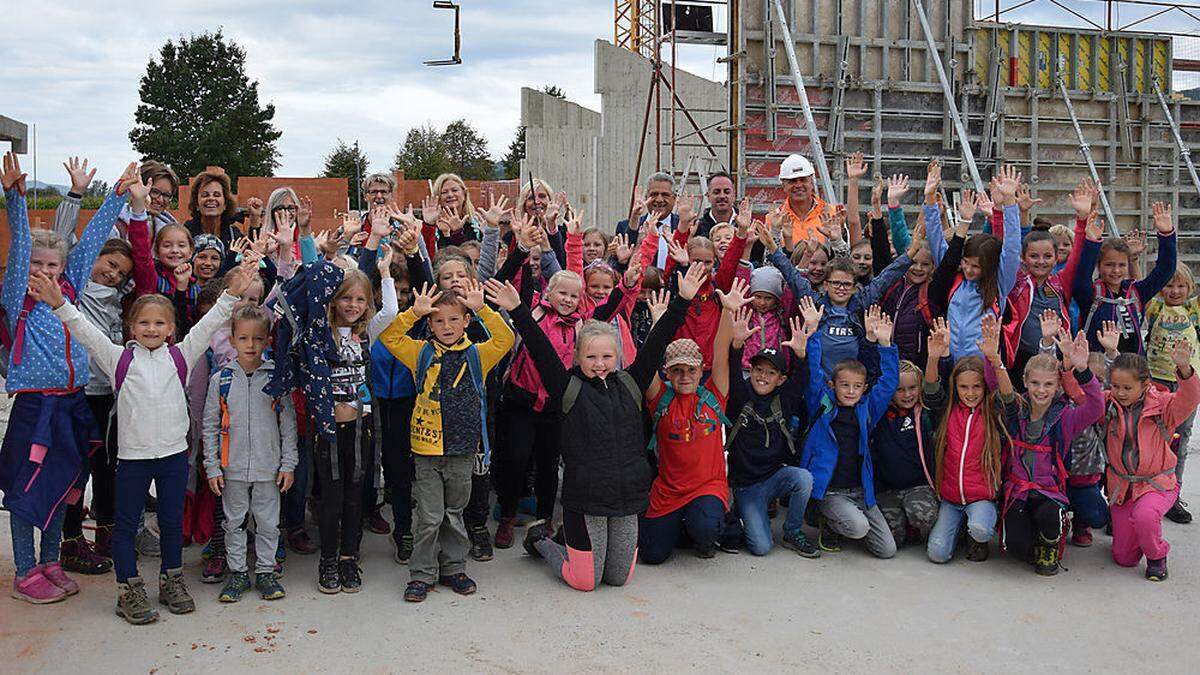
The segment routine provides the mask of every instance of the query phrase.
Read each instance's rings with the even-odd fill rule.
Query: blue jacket
[[[831,424],[837,409],[835,393],[828,386],[826,376],[820,368],[822,346],[820,334],[816,333],[808,340],[807,357],[810,373],[806,402],[810,419],[814,420],[804,446],[801,463],[813,476],[813,499],[823,499],[837,464],[839,449]],[[862,458],[862,483],[866,506],[873,507],[876,503],[873,467],[868,441],[871,437],[871,432],[887,409],[898,385],[899,353],[895,346],[880,346],[882,375],[872,388],[866,392],[854,409],[859,423],[859,453]]]
[[[930,484],[936,474],[935,455],[935,430],[937,422],[931,411],[918,405],[919,419],[912,412],[902,414],[889,406],[874,430],[871,441],[871,454],[875,469],[876,489],[881,490],[905,489]]]
[[[1119,298],[1132,300],[1130,315],[1134,325],[1131,336],[1135,341],[1138,352],[1144,354],[1144,346],[1141,335],[1141,326],[1146,304],[1161,291],[1174,275],[1177,267],[1177,246],[1176,233],[1158,234],[1158,254],[1155,265],[1142,280],[1125,279],[1121,284],[1121,293],[1114,295],[1101,285],[1103,297],[1107,299]],[[1085,331],[1091,351],[1103,351],[1098,342],[1097,335],[1104,321],[1115,321],[1117,309],[1115,303],[1099,301],[1096,297],[1096,285],[1093,281],[1093,274],[1099,259],[1102,242],[1086,239],[1080,257],[1076,275],[1072,283],[1072,296],[1080,311],[1081,330]]]
[[[375,397],[388,399],[411,398],[416,397],[416,388],[412,372],[389,351],[378,339],[372,343],[370,350],[372,375],[372,393]]]
[[[45,303],[37,301],[26,320],[20,363],[10,363],[6,387],[8,393],[23,391],[61,391],[83,387],[89,380],[89,362],[86,350],[73,338],[69,338],[63,324]],[[15,336],[17,319],[22,309],[28,286],[32,240],[25,198],[15,188],[6,191],[6,207],[10,227],[11,243],[0,301],[6,310],[9,334]],[[114,188],[87,226],[79,242],[69,253],[63,275],[77,293],[82,294],[100,250],[117,220],[125,200]]]

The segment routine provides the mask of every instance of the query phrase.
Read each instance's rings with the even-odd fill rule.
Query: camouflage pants
[[[926,538],[937,518],[939,506],[939,500],[932,488],[926,485],[921,485],[916,487],[878,492],[876,496],[878,505],[884,516],[898,545],[906,544],[906,533],[909,527],[918,530],[922,538]]]

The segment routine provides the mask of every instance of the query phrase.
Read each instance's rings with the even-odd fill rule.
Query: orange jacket
[[[1138,448],[1138,461],[1136,466],[1125,466],[1123,448],[1129,411],[1112,399],[1111,393],[1106,393],[1106,414],[1104,418],[1108,466],[1106,474],[1109,499],[1112,504],[1120,504],[1152,491],[1170,491],[1177,487],[1175,472],[1176,455],[1170,446],[1172,435],[1177,427],[1190,416],[1200,403],[1200,380],[1194,370],[1190,377],[1179,380],[1179,387],[1175,394],[1150,386],[1143,397],[1141,415],[1136,424],[1135,440]]]
[[[792,226],[791,239],[793,244],[803,240],[814,239],[821,243],[825,242],[826,238],[819,229],[820,222],[820,215],[827,207],[827,203],[814,193],[813,198],[813,206],[807,214],[798,214],[793,210],[789,199],[784,201],[783,209]]]

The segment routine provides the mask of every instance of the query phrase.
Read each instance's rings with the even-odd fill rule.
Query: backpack
[[[114,373],[113,384],[114,397],[118,394],[125,380],[134,356],[134,347],[126,347],[118,359]],[[178,379],[186,394],[188,367],[185,359],[179,347],[173,344],[168,344],[167,347],[170,355],[176,367]]]
[[[16,320],[14,328],[10,333],[8,311],[0,305],[0,376],[7,377],[10,363],[14,365],[20,365],[24,344],[25,325],[28,317],[38,302],[31,297],[27,293],[23,299],[22,307]],[[73,304],[77,303],[77,294],[75,288],[63,275],[58,278],[60,289],[65,298]]]
[[[794,416],[785,420],[782,410],[781,398],[777,393],[772,399],[770,405],[770,414],[765,418],[758,415],[750,401],[746,403],[726,439],[725,449],[732,449],[734,441],[740,431],[749,425],[752,420],[766,426],[769,440],[769,428],[776,425],[786,440],[790,456],[797,457],[794,434],[794,430],[799,427],[799,419]]]
[[[956,274],[953,281],[947,296],[947,313],[950,300],[954,295],[965,279],[962,274]],[[999,295],[989,309],[991,310],[998,320],[1002,320],[1003,316],[1000,308]]]
[[[223,469],[228,467],[229,457],[230,419],[227,401],[233,378],[233,367],[227,366],[220,371],[218,382],[218,389],[220,416],[220,465]],[[280,397],[273,397],[272,406],[278,421],[282,408]]]
[[[1124,296],[1111,298],[1105,295],[1106,290],[1102,281],[1098,280],[1093,283],[1093,301],[1088,311],[1086,318],[1081,324],[1081,328],[1086,331],[1090,325],[1098,308],[1103,304],[1108,304],[1128,308],[1132,306],[1137,310],[1129,312],[1134,330],[1134,335],[1138,337],[1139,345],[1141,340],[1140,335],[1139,317],[1141,316],[1143,309],[1142,303],[1132,282],[1123,290]]]
[[[481,433],[481,441],[483,445],[483,460],[485,464],[490,464],[490,448],[487,419],[487,396],[485,390],[483,370],[477,344],[470,344],[466,350],[468,369],[472,382],[480,403]],[[436,350],[432,343],[426,342],[419,351],[416,370],[414,374],[418,395],[425,390],[425,381],[428,370],[434,360]]]
[[[562,398],[562,406],[561,411],[564,416],[570,413],[576,403],[584,381],[572,374]],[[643,394],[633,377],[623,370],[618,370],[614,373],[618,380],[628,391],[640,410],[643,398]]]
[[[924,318],[927,325],[932,326],[934,323],[934,313],[929,300],[929,282],[918,285],[918,293],[917,308]],[[887,304],[896,293],[899,292],[900,286],[907,281],[902,277],[888,288],[878,302],[881,306]]]
[[[719,422],[723,427],[730,427],[731,423],[725,415],[715,394],[705,387],[701,386],[697,391],[698,398],[693,418],[706,424],[715,424]],[[654,412],[651,437],[648,449],[655,453],[657,448],[657,428],[660,421],[667,411],[674,398],[675,392],[673,386],[669,383],[664,382],[663,385],[665,389]],[[716,421],[702,416],[703,410],[706,405],[717,413]]]

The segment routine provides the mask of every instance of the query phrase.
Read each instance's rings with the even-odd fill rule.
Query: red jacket
[[[1008,296],[1006,318],[1003,327],[1004,355],[1006,366],[1012,367],[1019,347],[1023,324],[1029,318],[1032,296],[1035,289],[1035,280],[1022,265],[1018,271],[1016,283]],[[1075,230],[1072,250],[1062,270],[1048,277],[1046,283],[1060,298],[1060,321],[1064,335],[1072,335],[1069,311],[1071,300],[1071,282],[1074,277],[1086,236],[1086,220],[1077,220]]]
[[[1108,460],[1107,476],[1107,490],[1110,503],[1118,504],[1137,499],[1147,492],[1175,490],[1178,485],[1175,473],[1177,457],[1170,443],[1175,440],[1174,430],[1195,411],[1200,402],[1200,380],[1194,370],[1192,376],[1179,381],[1179,389],[1174,393],[1169,393],[1152,386],[1148,388],[1142,400],[1141,416],[1135,421],[1135,440],[1138,451],[1137,466],[1126,466],[1123,451],[1127,420],[1132,414],[1113,400],[1110,393],[1106,395],[1106,415],[1101,421],[1104,425]]]
[[[705,372],[711,371],[713,360],[714,338],[720,323],[722,306],[714,291],[718,289],[727,294],[735,277],[742,249],[731,245],[722,259],[715,276],[704,283],[692,301],[683,325],[676,334],[675,338],[691,338],[699,345],[703,359],[703,368]],[[664,272],[664,276],[668,281],[675,268],[675,260],[668,258]],[[688,235],[677,230],[674,237],[676,242],[682,246],[687,247]],[[651,237],[658,236],[652,231]],[[657,246],[656,238],[653,245]]]
[[[986,437],[985,432],[988,421],[979,407],[972,409],[962,404],[956,404],[950,413],[946,437],[947,446],[944,451],[942,462],[942,476],[939,488],[940,497],[944,500],[963,505],[973,502],[995,499],[995,492],[983,470],[982,457]]]

